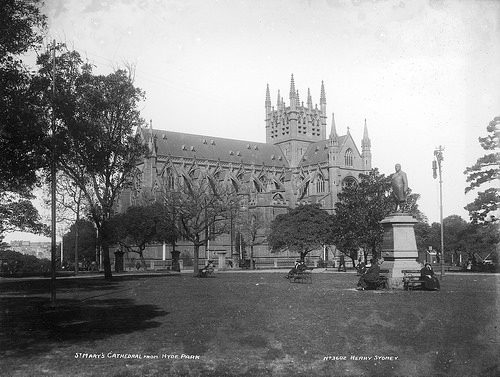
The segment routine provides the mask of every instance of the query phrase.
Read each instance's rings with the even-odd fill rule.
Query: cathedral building
[[[318,203],[331,214],[341,188],[357,183],[359,174],[369,172],[372,168],[371,144],[365,119],[363,138],[359,150],[349,131],[344,135],[338,135],[333,112],[328,122],[326,94],[323,81],[321,85],[319,104],[314,105],[309,88],[305,102],[301,102],[292,74],[287,104],[278,90],[276,104],[272,106],[269,85],[267,85],[265,97],[265,119],[266,143],[254,142],[160,130],[151,127],[138,130],[151,153],[137,168],[131,187],[122,193],[119,210],[123,211],[130,205],[139,204],[141,194],[168,189],[177,177],[197,177],[201,174],[210,175],[233,185],[238,193],[244,193],[248,199],[251,210],[258,211],[270,220],[280,213],[301,204]],[[276,258],[294,259],[297,255],[271,254],[266,245],[261,245],[253,252],[257,267],[273,260],[276,267]],[[170,245],[150,246],[144,256],[151,261],[151,266],[161,265],[161,261],[170,258]],[[220,250],[227,250],[228,255],[234,254],[234,240],[229,235],[211,242],[210,248]],[[181,242],[177,247],[183,251],[181,258],[188,262],[192,246]],[[319,251],[310,257],[318,259],[321,255]],[[210,249],[204,256],[210,257]]]

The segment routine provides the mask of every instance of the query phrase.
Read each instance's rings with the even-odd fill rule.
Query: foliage
[[[47,128],[49,124],[40,109],[38,92],[32,87],[32,75],[18,56],[30,50],[38,47],[42,40],[42,33],[46,25],[46,17],[40,13],[41,2],[34,0],[5,0],[0,3],[0,159],[0,228],[0,242],[6,231],[16,230],[42,233],[46,231],[40,221],[39,215],[30,201],[33,197],[30,192],[40,179],[36,172],[47,165]]]
[[[498,224],[492,223],[485,223],[481,224],[473,223],[468,223],[461,235],[461,241],[463,245],[463,250],[467,253],[468,258],[472,260],[474,264],[482,262],[488,255],[493,256],[493,258],[498,264],[498,259],[497,246],[500,241],[500,235],[498,227]]]
[[[58,155],[58,166],[80,189],[89,207],[90,217],[96,226],[103,255],[104,272],[107,279],[112,277],[107,238],[103,231],[103,224],[113,213],[118,196],[136,165],[148,151],[137,133],[134,137],[134,130],[144,124],[137,109],[138,104],[144,97],[144,93],[139,89],[134,87],[131,76],[125,70],[118,70],[108,75],[94,75],[90,64],[83,64],[79,54],[73,51],[67,51],[63,45],[58,45],[56,77],[55,114],[57,120],[56,136]],[[51,81],[50,76],[53,62],[49,53],[44,53],[39,58],[40,67],[37,84],[48,94]],[[46,102],[50,103],[50,98],[45,98]]]
[[[270,233],[268,237],[268,244],[271,252],[279,252],[287,250],[301,254],[299,259],[304,260],[305,256],[310,252],[321,248],[325,245],[329,244],[329,240],[331,224],[331,218],[327,212],[321,208],[319,204],[311,205],[300,205],[296,208],[290,209],[288,213],[278,215],[271,223]]]
[[[148,244],[153,243],[161,243],[166,242],[171,243],[175,242],[177,237],[175,228],[170,216],[165,205],[155,202],[148,205],[129,207],[126,212],[114,215],[105,223],[106,233],[111,244],[117,243],[128,251],[138,253],[145,269],[147,268],[143,256],[143,252]]]
[[[469,259],[474,261],[481,260],[491,253],[495,254],[496,246],[500,241],[500,236],[498,224],[489,222],[481,224],[466,221],[458,215],[451,215],[443,219],[444,237],[444,247],[445,263],[451,262],[452,254],[455,264],[459,261],[461,255],[465,260]],[[436,251],[441,252],[440,231],[440,223],[433,223],[427,230],[425,234],[424,245],[431,246]]]
[[[500,176],[500,152],[492,152],[479,158],[474,165],[467,167],[464,172],[467,176],[466,180],[469,184],[464,191],[466,193],[479,187],[497,181]],[[500,189],[493,187],[478,193],[476,198],[473,202],[468,204],[465,208],[469,213],[470,219],[475,223],[481,223],[486,221],[488,214],[497,210],[500,208]],[[479,143],[484,150],[491,151],[497,150],[500,146],[499,139],[500,116],[496,116],[487,127],[487,131],[489,134],[485,137],[479,137]]]
[[[40,13],[40,9],[42,2],[38,0],[3,0],[0,4],[0,59],[9,54],[17,55],[25,52],[42,42],[42,33],[46,25],[46,16]]]
[[[389,194],[391,187],[390,179],[379,173],[377,169],[373,169],[368,173],[359,175],[360,180],[359,184],[344,188],[342,192],[337,195],[339,200],[335,205],[335,213],[333,216],[333,239],[336,247],[355,262],[359,248],[363,248],[371,251],[374,257],[379,254],[379,249],[383,239],[383,229],[380,223],[390,212],[392,208],[392,203]]]
[[[203,174],[191,177],[176,177],[173,189],[162,193],[164,203],[175,220],[176,232],[183,238],[193,243],[194,251],[194,274],[198,275],[199,270],[198,263],[200,246],[207,246],[208,241],[220,235],[230,233],[231,219],[233,215],[240,207],[240,199],[231,185],[227,185],[222,181],[215,180]]]
[[[13,193],[0,193],[0,242],[2,241],[5,233],[15,231],[24,231],[47,235],[50,233],[49,228],[41,222],[41,219],[37,209],[36,209],[31,201]]]
[[[11,276],[15,276],[16,274],[31,273],[45,273],[50,271],[50,261],[47,259],[40,259],[34,256],[30,255],[23,254],[15,251],[9,250],[0,251],[0,260],[2,260],[2,263],[0,272]]]
[[[390,196],[391,186],[390,178],[381,173],[375,168],[368,173],[359,175],[359,184],[344,188],[338,195],[339,200],[335,205],[335,211],[333,218],[332,236],[336,247],[355,262],[360,248],[365,249],[365,254],[370,250],[374,258],[378,256],[383,239],[383,229],[381,222],[393,210],[393,204]],[[427,222],[425,215],[421,213],[418,207],[419,194],[414,193],[408,188],[406,202],[401,210],[411,215],[421,222]]]
[[[70,227],[69,232],[63,236],[63,251],[64,259],[70,262],[75,262],[75,248],[78,247],[78,252],[77,257],[79,261],[84,259],[89,261],[96,260],[97,235],[95,227],[93,223],[84,219],[76,221]],[[76,239],[78,239],[78,244],[76,244]]]

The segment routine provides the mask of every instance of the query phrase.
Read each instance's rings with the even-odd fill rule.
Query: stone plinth
[[[226,251],[217,251],[218,257],[218,270],[225,270],[226,268]]]
[[[391,288],[399,289],[403,289],[402,279],[403,275],[402,270],[419,270],[423,267],[417,262],[418,254],[414,230],[414,224],[418,222],[410,215],[406,213],[392,213],[381,221],[384,230],[384,234],[381,255],[384,260],[381,266],[381,269],[389,270],[388,279]]]

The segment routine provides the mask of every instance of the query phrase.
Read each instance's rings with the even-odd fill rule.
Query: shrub
[[[27,255],[11,250],[7,250],[3,251],[0,251],[0,272],[4,275],[13,276],[23,274],[33,274],[50,272],[50,260],[46,259],[40,259],[31,255]]]

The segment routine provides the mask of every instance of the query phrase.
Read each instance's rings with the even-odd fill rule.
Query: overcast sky
[[[291,73],[303,101],[310,87],[313,103],[319,103],[321,80],[325,86],[329,129],[333,111],[338,132],[345,135],[347,127],[360,147],[365,117],[372,144],[373,165],[386,175],[392,173],[398,161],[408,176],[410,189],[421,195],[420,208],[432,222],[439,222],[439,183],[432,178],[431,164],[435,147],[444,146],[443,180],[444,216],[456,214],[468,220],[464,206],[473,200],[477,193],[463,194],[466,183],[463,171],[485,153],[476,139],[486,135],[486,126],[500,111],[500,1],[418,0],[405,1],[349,0],[190,0],[46,0],[44,11],[49,18],[48,41],[55,39],[78,51],[96,66],[96,72],[107,74],[115,68],[131,63],[136,65],[136,85],[146,91],[146,101],[141,104],[141,114],[148,122],[152,118],[153,128],[261,142],[265,142],[264,104],[266,84],[270,87],[272,104],[276,105],[277,91],[281,91],[287,105]],[[9,235],[7,239],[20,239],[15,235]]]

